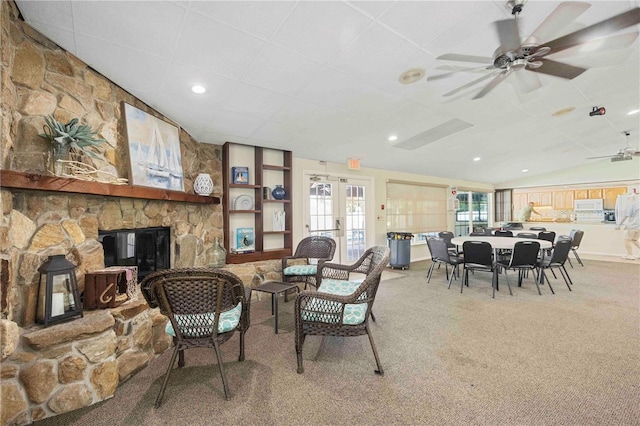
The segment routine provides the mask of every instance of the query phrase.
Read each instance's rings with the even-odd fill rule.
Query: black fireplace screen
[[[99,231],[98,241],[102,243],[104,252],[105,267],[114,266],[138,266],[138,281],[142,280],[148,274],[155,271],[170,268],[170,227],[154,227],[152,228],[134,229],[107,231]]]

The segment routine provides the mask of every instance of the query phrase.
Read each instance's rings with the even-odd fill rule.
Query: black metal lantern
[[[75,272],[75,266],[66,259],[64,255],[55,255],[49,257],[47,261],[39,268],[40,275],[38,301],[38,307],[35,319],[46,327],[52,323],[61,321],[78,315],[83,316],[82,304],[79,295]]]

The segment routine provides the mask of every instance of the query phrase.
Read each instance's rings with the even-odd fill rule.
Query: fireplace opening
[[[151,228],[127,229],[107,231],[99,231],[98,241],[103,244],[105,267],[116,266],[138,266],[138,282],[154,271],[170,268],[170,227],[149,227]]]

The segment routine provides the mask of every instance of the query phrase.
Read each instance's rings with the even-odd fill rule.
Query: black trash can
[[[414,236],[410,233],[402,232],[387,232],[387,238],[389,243],[390,253],[390,260],[389,264],[391,268],[400,268],[402,269],[409,268],[410,262],[410,248],[411,240]]]

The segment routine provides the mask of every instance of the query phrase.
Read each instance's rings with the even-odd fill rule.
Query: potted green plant
[[[51,141],[53,149],[53,173],[56,175],[64,175],[64,161],[68,159],[71,152],[84,153],[95,158],[101,157],[89,148],[97,146],[106,139],[96,138],[97,132],[92,130],[87,124],[79,124],[79,120],[76,117],[66,124],[59,123],[51,114],[44,119],[46,124],[43,128],[44,133],[38,135]]]

